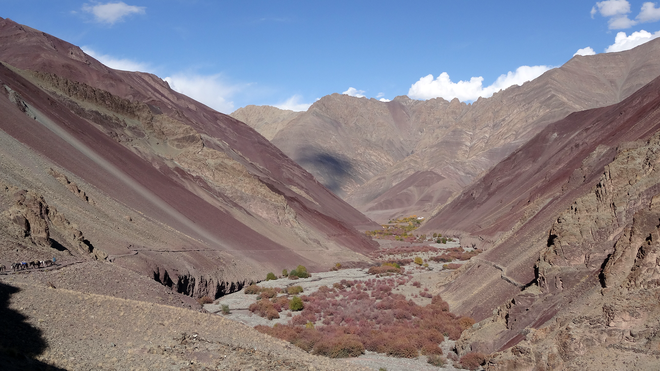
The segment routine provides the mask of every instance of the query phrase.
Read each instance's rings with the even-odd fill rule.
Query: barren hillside
[[[461,241],[488,249],[463,268],[456,280],[442,289],[442,295],[458,313],[469,314],[482,322],[461,340],[463,348],[489,352],[503,351],[494,369],[521,368],[531,365],[571,369],[598,368],[600,364],[635,364],[635,369],[653,369],[658,346],[657,299],[659,291],[657,263],[657,196],[660,192],[660,177],[657,170],[660,128],[660,79],[656,79],[617,105],[572,114],[549,126],[495,167],[420,228],[420,232],[435,230],[462,236]]]
[[[629,51],[588,56],[576,56],[564,65],[520,86],[513,86],[490,97],[468,104],[440,99],[416,101],[403,96],[386,103],[373,99],[357,98],[335,94],[324,97],[312,105],[308,111],[283,122],[281,113],[267,120],[262,117],[270,114],[272,107],[246,107],[240,110],[241,118],[261,132],[268,133],[269,137],[276,131],[271,141],[325,185],[374,220],[384,222],[393,217],[415,214],[429,216],[478,177],[539,132],[547,125],[563,118],[572,112],[618,103],[660,74],[660,41],[656,40]]]
[[[250,127],[171,90],[166,82],[153,75],[112,70],[82,52],[77,46],[6,19],[0,19],[0,104],[3,151],[1,180],[4,187],[0,223],[2,238],[22,247],[58,248],[82,259],[113,259],[115,263],[154,278],[180,292],[198,297],[206,294],[214,296],[240,288],[246,281],[263,278],[268,271],[277,271],[294,262],[308,266],[312,270],[324,268],[339,261],[367,259],[361,254],[373,250],[375,244],[355,228],[372,228],[376,224],[323,187],[315,179]]]

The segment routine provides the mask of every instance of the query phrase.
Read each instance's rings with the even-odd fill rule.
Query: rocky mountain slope
[[[170,89],[166,82],[150,74],[111,70],[87,55],[74,45],[7,19],[0,19],[0,125],[1,157],[0,238],[20,251],[41,251],[44,256],[59,252],[82,259],[105,259],[148,276],[191,296],[216,295],[240,288],[246,281],[264,278],[267,271],[278,271],[300,263],[313,270],[342,261],[367,259],[361,254],[372,250],[375,244],[355,228],[372,228],[376,224],[330,192],[253,129]],[[19,260],[33,259],[26,255]]]
[[[487,250],[461,269],[452,283],[443,288],[443,297],[455,312],[471,315],[481,323],[461,340],[463,351],[501,352],[491,361],[494,369],[546,367],[550,369],[598,369],[600,363],[636,365],[635,369],[651,369],[657,361],[660,325],[657,321],[657,303],[659,292],[657,261],[658,195],[660,191],[660,174],[658,170],[660,143],[660,81],[659,77],[617,105],[575,113],[550,125],[496,166],[420,228],[420,233],[437,230],[461,236],[462,243],[472,243]]]
[[[563,66],[549,71],[540,77],[521,86],[513,86],[490,97],[468,104],[440,99],[416,101],[403,96],[386,103],[378,101],[335,94],[321,98],[305,112],[285,118],[284,114],[269,107],[245,107],[232,114],[268,136],[276,146],[311,173],[325,185],[371,218],[383,222],[395,216],[415,214],[429,216],[477,178],[551,123],[563,118],[572,112],[614,104],[627,97],[660,74],[660,39],[626,52],[574,57]]]

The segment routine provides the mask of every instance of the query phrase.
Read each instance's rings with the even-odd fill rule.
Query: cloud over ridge
[[[128,5],[121,1],[113,3],[111,2],[104,4],[96,4],[92,5],[85,3],[82,8],[84,12],[92,14],[97,22],[112,25],[117,22],[121,21],[126,17],[133,14],[146,14],[146,7]]]
[[[517,68],[515,72],[510,71],[506,74],[500,75],[494,83],[485,87],[483,85],[483,77],[473,77],[468,81],[461,81],[455,82],[451,81],[448,73],[442,72],[435,80],[432,74],[427,75],[412,85],[408,92],[408,96],[414,99],[430,99],[440,97],[447,100],[457,98],[461,101],[473,101],[481,97],[489,97],[499,91],[507,88],[513,85],[519,85],[536,78],[553,67],[541,65],[543,66],[522,66]]]

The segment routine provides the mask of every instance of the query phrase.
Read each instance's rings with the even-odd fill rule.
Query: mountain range
[[[311,173],[323,184],[373,220],[383,223],[393,218],[414,214],[428,217],[454,197],[464,188],[550,124],[574,112],[618,103],[658,76],[660,69],[660,40],[655,40],[631,51],[575,57],[562,66],[551,70],[532,81],[500,91],[489,98],[480,98],[469,105],[455,99],[449,102],[441,98],[419,101],[402,96],[386,102],[337,94],[322,97],[305,112],[282,111],[270,106],[249,106],[238,109],[231,115],[258,130],[287,155]]]
[[[70,43],[0,17],[0,251],[3,262],[57,260],[59,269],[42,275],[14,272],[0,281],[0,322],[22,323],[28,318],[17,312],[46,307],[60,319],[37,321],[57,350],[63,339],[89,339],[48,332],[65,319],[56,307],[77,308],[63,311],[100,333],[97,323],[108,324],[113,307],[128,311],[135,329],[125,324],[122,332],[147,331],[131,341],[151,343],[150,333],[165,338],[170,326],[185,330],[180,318],[189,318],[192,327],[211,323],[214,329],[231,329],[231,340],[203,330],[206,341],[185,333],[166,348],[128,349],[126,355],[169,354],[173,345],[191,354],[204,342],[241,355],[235,364],[243,364],[255,353],[263,363],[278,357],[292,365],[288,346],[255,334],[252,329],[227,326],[215,316],[181,310],[194,298],[217,298],[283,269],[304,265],[313,273],[340,264],[375,264],[369,255],[380,246],[364,233],[393,218],[414,214],[426,217],[416,234],[441,233],[481,252],[454,271],[437,273],[444,278],[432,294],[441,294],[452,313],[476,320],[455,343],[455,353],[484,352],[487,370],[534,369],[655,369],[660,346],[660,137],[660,39],[625,52],[576,57],[536,79],[469,104],[437,98],[420,102],[401,95],[390,102],[334,94],[321,98],[305,112],[290,112],[271,107],[245,106],[227,117],[175,91],[155,74],[111,70]],[[7,336],[0,336],[0,359],[10,358]],[[143,298],[146,303],[123,300],[127,290]],[[159,313],[152,321],[136,312]],[[44,358],[65,361],[58,354]],[[304,357],[305,366],[316,362]],[[241,335],[259,340],[240,340]]]

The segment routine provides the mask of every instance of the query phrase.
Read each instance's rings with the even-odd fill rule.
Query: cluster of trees
[[[311,273],[308,273],[307,268],[301,265],[299,265],[290,271],[283,269],[282,273],[282,277],[287,277],[291,279],[306,278],[311,277]],[[273,272],[269,272],[266,277],[266,281],[279,279]]]

